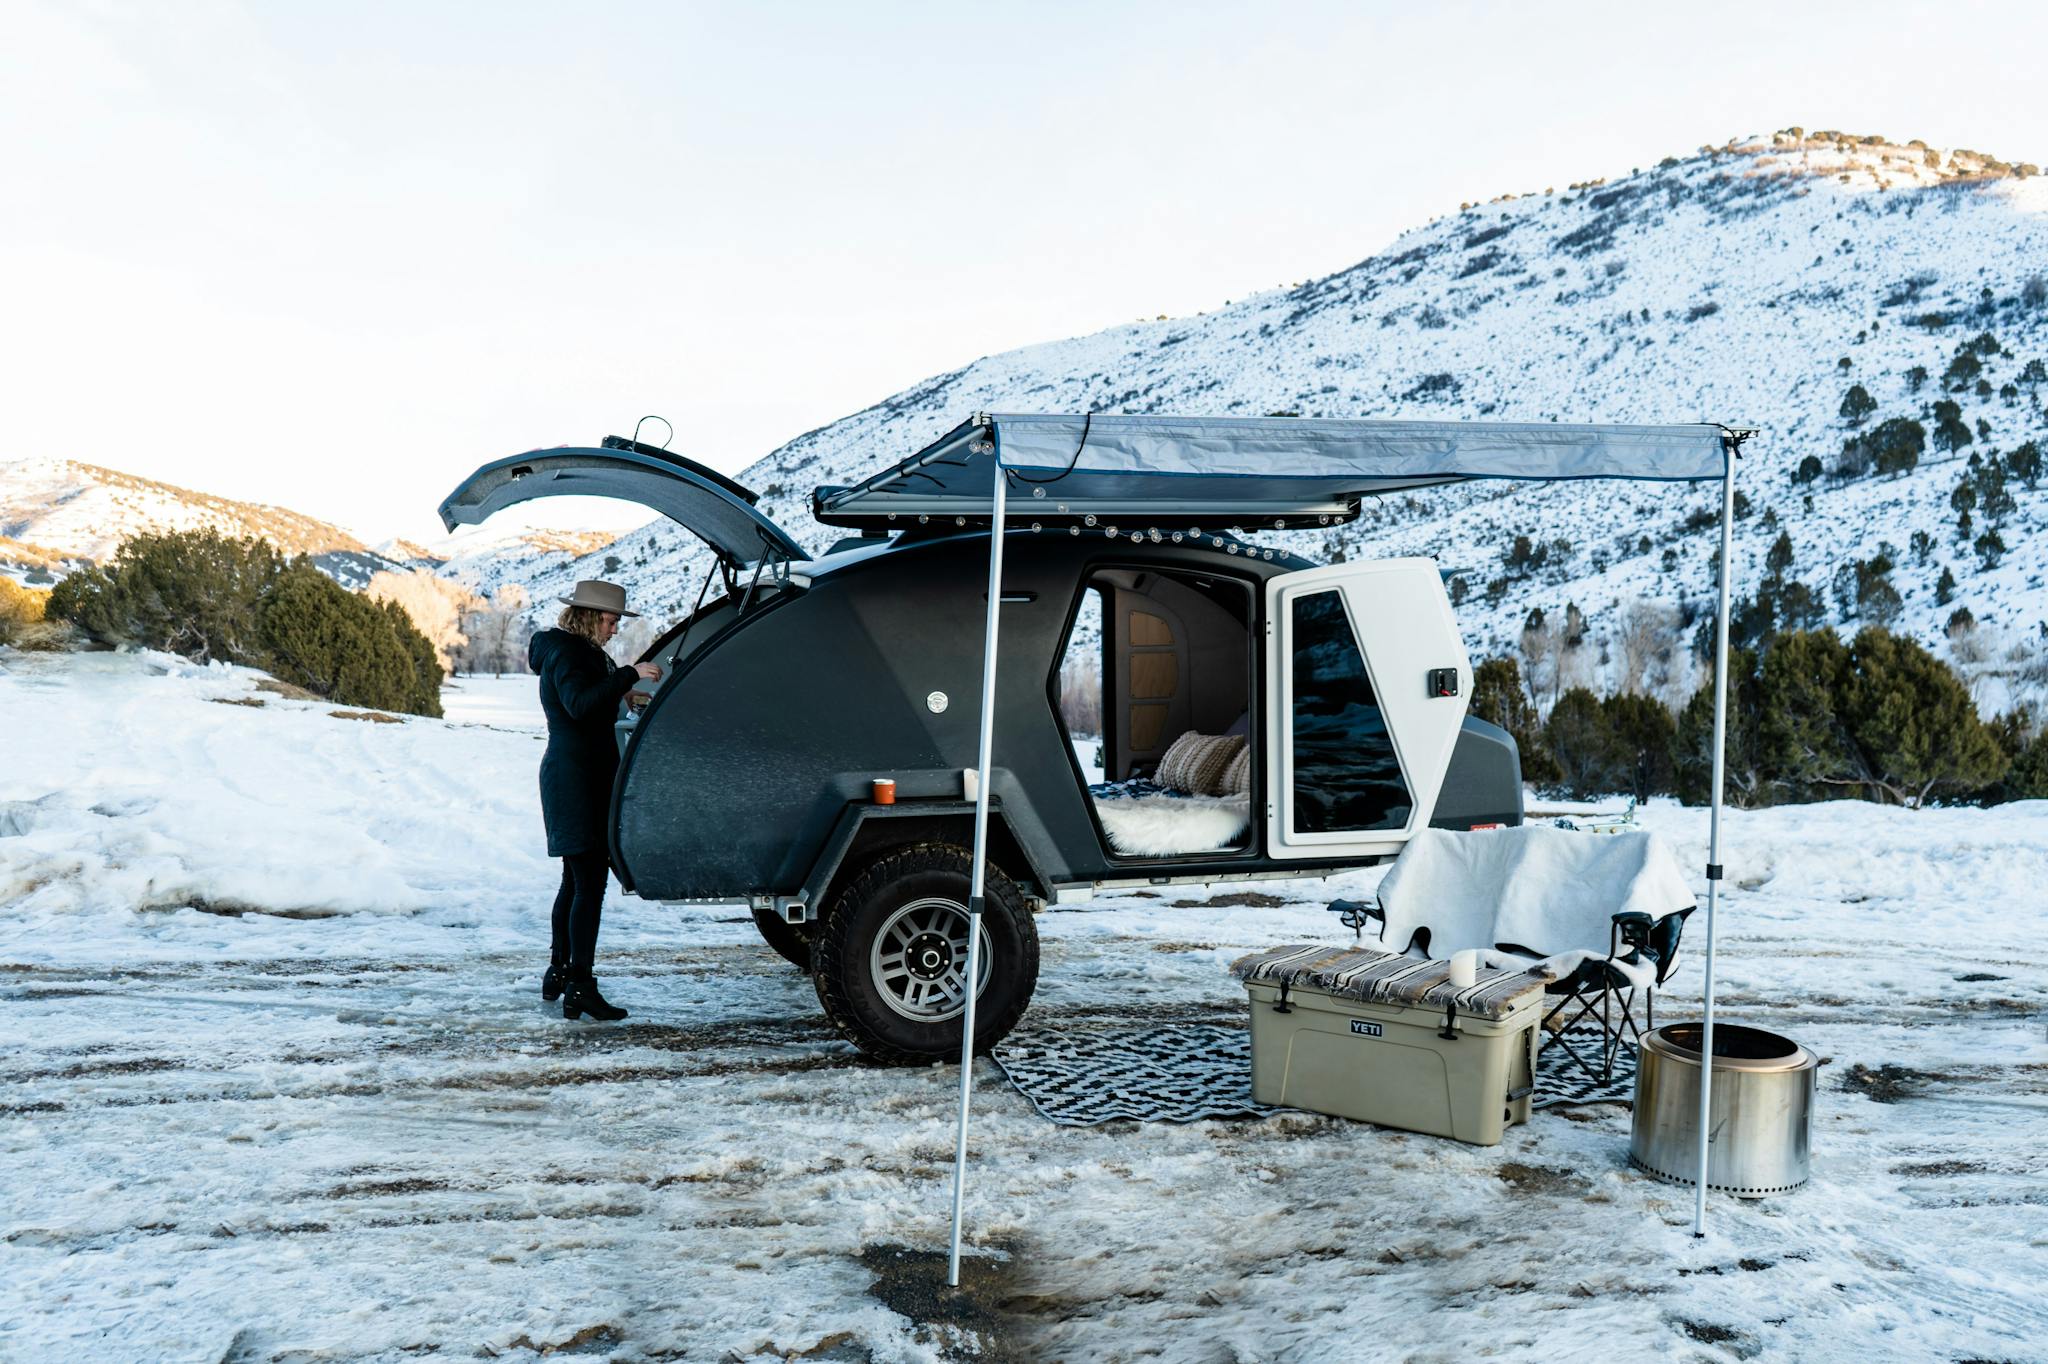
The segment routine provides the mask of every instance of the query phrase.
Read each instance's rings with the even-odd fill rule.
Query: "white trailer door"
[[[1428,826],[1464,718],[1472,681],[1470,662],[1435,563],[1413,558],[1323,567],[1275,577],[1266,583],[1266,808],[1269,856],[1283,860],[1396,853],[1413,833]]]

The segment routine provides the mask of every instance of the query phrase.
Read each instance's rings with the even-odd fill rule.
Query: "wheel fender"
[[[807,922],[823,915],[829,894],[842,875],[889,848],[925,841],[946,841],[972,847],[974,804],[962,801],[914,801],[883,807],[865,803],[849,803],[826,841],[801,890]],[[1016,881],[1030,897],[1048,898],[1051,881],[1008,825],[997,800],[990,805],[989,860]]]

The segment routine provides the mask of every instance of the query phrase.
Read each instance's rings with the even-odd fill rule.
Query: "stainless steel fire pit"
[[[1810,1133],[1818,1058],[1792,1040],[1759,1029],[1716,1023],[1709,1119],[1708,1187],[1748,1198],[1784,1192],[1803,1184],[1809,1175]],[[1656,1178],[1691,1186],[1696,1181],[1701,1024],[1678,1022],[1648,1033],[1640,1049],[1630,1155],[1631,1164]]]

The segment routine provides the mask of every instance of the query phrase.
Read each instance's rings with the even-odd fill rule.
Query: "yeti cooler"
[[[1448,961],[1419,959],[1367,949],[1296,945],[1247,956],[1231,967],[1251,995],[1252,1095],[1258,1103],[1298,1108],[1484,1145],[1498,1144],[1506,1126],[1529,1119],[1544,981],[1522,971],[1480,970],[1470,988],[1450,985]]]

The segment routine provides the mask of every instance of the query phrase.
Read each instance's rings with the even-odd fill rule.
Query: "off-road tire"
[[[821,1005],[835,1028],[865,1055],[884,1064],[911,1065],[959,1059],[962,1017],[924,1023],[901,1015],[882,999],[882,987],[873,977],[871,954],[878,934],[896,910],[924,899],[943,898],[965,908],[969,897],[972,851],[952,843],[921,843],[884,853],[843,886],[816,927],[811,945],[812,973]],[[977,1001],[975,1053],[984,1054],[1013,1029],[1030,1003],[1038,972],[1039,950],[1035,924],[1022,891],[991,863],[986,869],[982,923],[988,939],[989,975]]]
[[[752,915],[757,928],[767,945],[799,969],[809,973],[811,966],[811,934],[814,924],[790,924],[772,910],[753,908]]]

